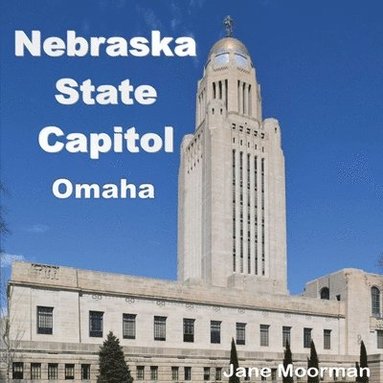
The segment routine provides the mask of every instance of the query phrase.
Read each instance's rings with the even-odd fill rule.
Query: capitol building
[[[120,340],[132,375],[136,382],[215,382],[228,381],[223,372],[228,369],[231,339],[235,340],[241,367],[270,367],[270,377],[249,377],[248,381],[282,382],[276,371],[283,358],[284,347],[289,341],[295,366],[306,366],[312,339],[315,343],[321,367],[353,367],[358,359],[362,339],[367,347],[372,383],[383,382],[383,319],[382,306],[383,276],[347,268],[308,282],[301,297],[289,295],[287,284],[285,176],[282,131],[277,118],[263,118],[261,90],[251,55],[244,44],[232,36],[229,24],[227,35],[212,46],[197,87],[196,102],[195,131],[182,139],[178,189],[178,281],[170,281],[91,271],[58,266],[18,262],[14,262],[8,289],[11,335],[15,348],[9,375],[13,382],[80,381],[96,382],[98,371],[98,350],[108,332],[112,331]],[[323,382],[348,381],[352,379],[325,376]]]

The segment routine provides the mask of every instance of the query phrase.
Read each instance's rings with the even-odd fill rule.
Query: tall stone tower
[[[227,36],[214,44],[210,51],[196,95],[196,123],[195,132],[184,137],[181,146],[181,156],[179,172],[178,235],[178,279],[184,282],[247,289],[257,292],[287,294],[286,267],[286,237],[284,157],[281,146],[281,134],[278,120],[271,118],[263,119],[260,88],[250,54],[244,44],[231,36],[231,19],[226,17]]]

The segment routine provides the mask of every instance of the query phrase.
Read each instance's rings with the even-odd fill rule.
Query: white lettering
[[[92,36],[88,38],[77,36],[75,30],[68,30],[66,33],[66,38],[55,36],[41,37],[41,32],[37,30],[32,30],[30,38],[22,29],[15,31],[15,55],[19,57],[24,56],[26,52],[33,56],[41,56],[41,46],[45,55],[52,57],[59,57],[65,55],[69,57],[83,57],[87,55],[94,57],[99,57],[103,54],[113,57],[126,57],[130,55],[138,57],[143,57],[149,55],[156,57],[161,56],[173,57],[174,56],[184,57],[189,56],[196,56],[196,45],[195,41],[192,37],[182,36],[176,38],[172,37],[161,37],[160,31],[156,30],[151,32],[150,39],[142,36],[136,36],[129,39],[119,36],[106,37],[102,36]]]
[[[73,191],[73,186],[71,182],[67,179],[62,178],[64,179],[59,179],[55,180],[52,186],[52,192],[55,197],[61,199],[66,199],[70,197],[72,195]],[[64,190],[62,191],[60,190],[63,186]]]
[[[59,152],[64,148],[64,144],[61,142],[56,142],[53,144],[49,144],[49,139],[51,135],[58,137],[64,136],[64,132],[59,128],[55,126],[47,126],[41,130],[39,134],[38,141],[40,146],[45,152],[50,153],[55,153]]]

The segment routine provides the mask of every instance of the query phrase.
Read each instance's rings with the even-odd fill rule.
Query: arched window
[[[372,311],[372,315],[376,316],[380,316],[380,290],[375,286],[374,285],[371,289],[371,297]]]
[[[323,287],[320,291],[320,298],[322,299],[329,300],[330,298],[330,292],[328,287]]]

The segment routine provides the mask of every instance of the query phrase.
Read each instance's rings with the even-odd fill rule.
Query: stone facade
[[[11,337],[18,340],[25,367],[25,379],[29,378],[30,363],[41,363],[41,376],[47,378],[47,364],[58,363],[61,368],[58,373],[63,377],[65,364],[75,363],[78,376],[82,364],[91,364],[91,378],[95,379],[98,348],[107,332],[111,330],[121,339],[133,374],[137,378],[137,366],[145,366],[149,375],[151,367],[158,367],[158,381],[171,381],[171,367],[192,367],[192,381],[202,381],[203,367],[210,367],[212,372],[217,368],[227,367],[229,345],[232,337],[238,339],[236,323],[245,323],[244,344],[238,344],[238,351],[244,365],[275,366],[281,360],[283,348],[282,337],[283,327],[290,327],[290,340],[297,360],[305,361],[308,350],[303,343],[304,328],[312,328],[312,338],[317,341],[317,350],[329,364],[334,356],[347,355],[345,335],[346,328],[345,303],[334,300],[319,300],[315,298],[282,295],[256,294],[235,288],[192,286],[178,282],[173,282],[26,263],[14,263],[9,291],[12,332]],[[48,307],[52,309],[52,334],[39,334],[38,307]],[[135,315],[135,339],[124,339],[123,326],[123,314]],[[103,313],[102,324],[102,337],[91,336],[90,319],[91,312]],[[155,316],[166,318],[165,340],[155,340]],[[184,342],[183,319],[194,319],[193,342]],[[211,343],[211,321],[220,322],[220,343]],[[323,334],[324,329],[331,330],[331,348],[324,351]],[[261,325],[268,325],[268,342],[261,346]],[[356,355],[343,356],[340,361],[352,365]]]
[[[8,290],[11,337],[14,346],[9,377],[15,381],[96,381],[99,346],[110,330],[119,338],[135,381],[147,382],[214,382],[227,381],[223,374],[228,366],[231,339],[235,339],[241,366],[272,369],[266,381],[281,382],[276,372],[282,358],[286,339],[291,345],[295,366],[306,366],[311,338],[315,342],[322,367],[353,367],[358,359],[361,339],[366,342],[372,374],[370,382],[378,383],[382,374],[383,322],[381,315],[383,277],[352,269],[345,269],[308,283],[302,296],[290,296],[287,291],[286,266],[286,226],[284,161],[279,123],[274,119],[262,119],[261,97],[255,69],[246,47],[236,39],[227,36],[213,46],[197,89],[196,131],[182,140],[179,178],[178,281],[168,281],[74,269],[66,267],[15,262]],[[251,376],[250,381],[262,381],[261,377]],[[324,382],[335,380],[326,375]]]
[[[178,276],[180,280],[199,282],[217,286],[237,286],[257,292],[287,293],[286,264],[286,237],[284,156],[282,151],[280,127],[276,119],[262,119],[261,95],[260,86],[257,82],[255,68],[246,47],[237,39],[227,37],[218,41],[211,49],[204,71],[203,77],[198,84],[196,103],[196,129],[194,133],[186,136],[182,141],[179,177]]]

